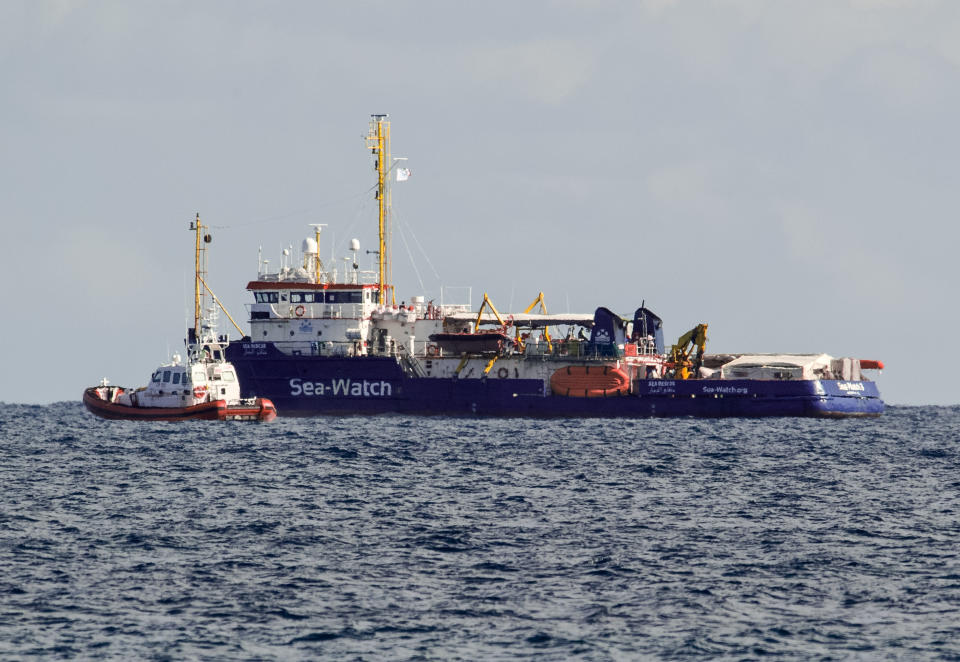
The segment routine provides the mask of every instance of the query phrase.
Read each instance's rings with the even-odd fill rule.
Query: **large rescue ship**
[[[882,368],[880,361],[833,357],[826,354],[706,354],[706,324],[698,324],[669,348],[664,345],[662,320],[643,304],[626,318],[603,307],[586,314],[548,314],[542,292],[524,312],[501,315],[486,295],[477,312],[466,304],[438,303],[417,295],[398,303],[390,278],[391,181],[408,173],[390,153],[390,124],[386,115],[373,115],[367,139],[377,171],[378,229],[377,271],[360,271],[357,259],[359,241],[352,240],[353,259],[345,258],[343,267],[325,266],[320,257],[320,226],[302,245],[302,256],[271,272],[262,260],[258,276],[246,286],[255,299],[249,308],[250,335],[227,346],[227,359],[235,366],[244,396],[270,398],[281,416],[302,415],[391,413],[543,417],[758,416],[863,416],[880,414],[885,409],[876,385],[863,372]]]

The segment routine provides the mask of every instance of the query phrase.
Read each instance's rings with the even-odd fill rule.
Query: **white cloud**
[[[42,25],[53,28],[61,26],[72,14],[83,9],[83,3],[78,0],[42,0],[34,4],[35,10]]]
[[[779,211],[780,226],[788,248],[796,260],[812,272],[824,273],[834,278],[835,282],[856,292],[855,299],[862,303],[906,303],[907,292],[896,263],[890,256],[872,250],[844,219],[835,217],[828,212],[815,210],[802,204],[784,204]]]
[[[852,7],[859,9],[872,10],[897,9],[907,9],[914,10],[934,7],[941,3],[937,0],[847,0]]]
[[[664,166],[655,170],[644,179],[645,191],[650,197],[666,207],[678,212],[704,214],[714,217],[723,206],[722,199],[714,192],[719,175],[717,169],[702,160]]]
[[[114,301],[143,294],[145,283],[162,282],[162,271],[156,255],[151,254],[148,247],[142,244],[124,241],[123,237],[104,228],[87,227],[83,228],[68,228],[60,230],[60,235],[52,247],[53,262],[57,265],[70,288],[84,297],[97,297],[99,301]],[[179,288],[181,283],[175,283],[174,287]]]
[[[507,82],[517,86],[529,97],[547,104],[558,104],[575,94],[588,79],[594,66],[594,58],[588,50],[569,40],[538,40],[502,46],[479,48],[468,55],[468,66],[480,81],[497,86]]]

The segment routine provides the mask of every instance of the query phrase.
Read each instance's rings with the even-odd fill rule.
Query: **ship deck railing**
[[[552,340],[549,344],[544,341],[537,343],[528,341],[523,349],[509,350],[500,354],[502,358],[515,358],[527,361],[567,361],[571,360],[600,362],[623,359],[625,354],[622,348],[616,345],[604,346],[592,344],[585,340],[573,339]],[[441,351],[432,343],[424,343],[424,347],[415,352],[416,358],[462,358],[462,353]],[[640,359],[660,359],[662,355],[657,352],[653,343],[638,343],[636,353],[631,353],[629,357]],[[493,357],[494,353],[481,353],[476,356]]]
[[[432,343],[417,343],[416,351],[412,351],[405,345],[394,340],[388,343],[381,343],[376,340],[369,342],[364,353],[361,340],[336,341],[319,340],[296,343],[300,346],[292,351],[295,356],[331,356],[348,357],[364,355],[395,358],[420,362],[425,359],[440,358],[461,358],[463,353],[437,351],[426,347],[437,347]],[[600,362],[623,359],[626,355],[620,346],[598,346],[585,341],[560,341],[546,343],[528,343],[523,350],[509,350],[499,355],[503,358],[512,358],[527,361],[595,361]],[[651,348],[639,347],[638,352],[630,357],[656,359],[662,357]],[[493,353],[479,353],[479,357],[492,357]]]

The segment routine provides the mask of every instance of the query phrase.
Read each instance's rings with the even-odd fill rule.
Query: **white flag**
[[[410,170],[406,168],[397,168],[396,181],[400,182],[408,180],[410,178],[411,174]]]

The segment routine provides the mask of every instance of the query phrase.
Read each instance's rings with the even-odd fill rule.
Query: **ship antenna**
[[[327,226],[327,224],[318,224],[309,224],[315,228],[315,240],[316,244],[315,263],[314,267],[315,269],[315,282],[319,284],[321,280],[322,263],[320,259],[319,246],[319,241],[322,228]]]

